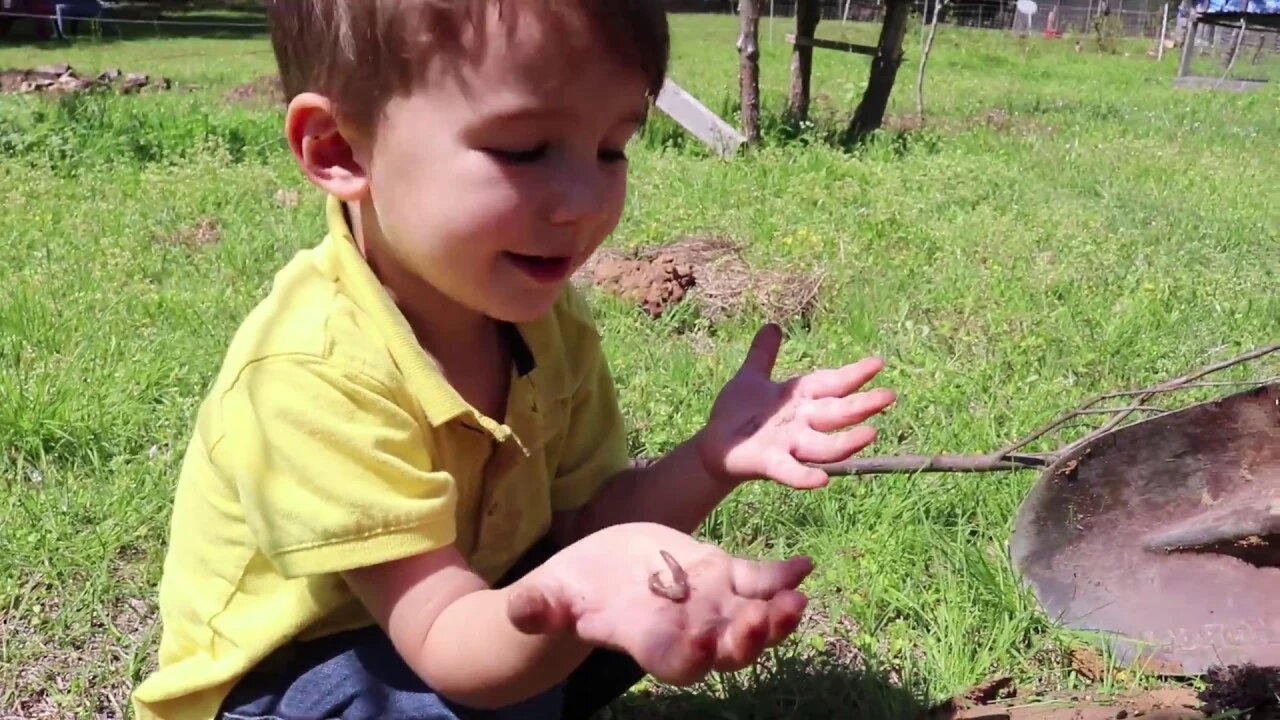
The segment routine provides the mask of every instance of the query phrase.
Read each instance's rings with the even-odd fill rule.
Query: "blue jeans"
[[[488,712],[459,706],[436,694],[408,667],[378,625],[286,646],[241,680],[224,703],[219,716],[221,720],[453,720],[586,720],[641,679],[645,673],[629,656],[603,649],[594,651],[567,680],[546,693],[510,707]],[[530,551],[498,585],[509,584],[546,560],[555,550],[546,539]]]

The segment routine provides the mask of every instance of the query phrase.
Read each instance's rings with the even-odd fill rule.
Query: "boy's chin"
[[[526,323],[540,320],[550,313],[555,303],[563,293],[564,285],[560,285],[553,288],[546,288],[537,293],[524,293],[505,297],[490,306],[488,315],[497,320],[512,323]]]

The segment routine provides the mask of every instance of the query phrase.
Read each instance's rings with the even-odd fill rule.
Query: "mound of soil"
[[[70,65],[50,65],[27,69],[10,69],[0,70],[0,93],[36,93],[61,94],[99,90],[111,90],[124,94],[135,93],[147,90],[168,90],[176,87],[170,79],[163,77],[154,78],[142,73],[124,73],[118,69],[109,69],[93,77],[79,74]]]
[[[638,303],[651,317],[658,318],[676,304],[686,300],[693,302],[702,316],[720,321],[752,307],[759,308],[773,323],[808,317],[816,307],[821,278],[809,273],[777,268],[752,268],[743,258],[738,247],[728,239],[706,236],[694,236],[669,245],[627,254],[612,250],[601,250],[577,272],[579,282],[588,282],[613,295]]]

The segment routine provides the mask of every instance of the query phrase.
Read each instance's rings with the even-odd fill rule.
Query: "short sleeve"
[[[605,481],[629,465],[627,430],[619,405],[615,383],[598,337],[593,326],[589,332],[583,332],[574,353],[583,373],[569,404],[569,415],[555,477],[552,484],[552,510],[557,511],[575,510],[591,499]]]
[[[337,572],[393,560],[446,546],[455,540],[456,489],[451,475],[434,469],[427,439],[413,416],[397,403],[390,389],[366,376],[316,358],[297,356],[259,361],[247,367],[221,400],[224,433],[214,452],[215,461],[237,486],[246,523],[262,550],[287,577]]]

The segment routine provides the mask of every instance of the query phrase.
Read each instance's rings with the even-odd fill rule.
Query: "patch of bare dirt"
[[[1201,703],[1191,689],[1170,687],[1132,693],[1109,698],[1096,698],[1078,695],[1059,695],[1044,697],[1020,697],[1016,688],[1007,677],[987,682],[931,708],[920,720],[1125,720],[1130,717],[1146,720],[1202,720],[1205,716],[1200,707]]]
[[[921,130],[925,125],[925,121],[920,115],[913,113],[906,113],[902,114],[890,114],[885,117],[883,121],[883,125],[884,129],[891,132],[906,133],[915,132]]]
[[[783,268],[752,268],[743,257],[739,247],[727,239],[711,236],[693,236],[671,245],[626,254],[611,250],[601,250],[577,272],[576,281],[592,284],[609,293],[638,304],[652,317],[659,317],[676,304],[687,300],[693,302],[701,315],[714,321],[738,314],[751,307],[759,308],[773,323],[808,317],[816,307],[822,280],[820,275]]]
[[[294,208],[298,206],[300,201],[300,196],[298,191],[294,190],[288,190],[281,188],[275,194],[275,201],[281,206],[287,208]]]
[[[887,131],[902,133],[913,133],[928,128],[949,132],[962,132],[982,127],[988,127],[999,133],[1014,133],[1027,136],[1045,134],[1051,134],[1057,130],[1054,126],[1044,124],[1032,116],[1012,114],[1001,108],[991,108],[964,118],[953,118],[934,116],[924,118],[914,113],[892,114],[886,116],[882,125]]]
[[[259,105],[274,104],[284,104],[284,94],[281,82],[277,75],[263,75],[247,83],[238,86],[229,91],[225,96],[227,100],[243,104]]]
[[[96,611],[84,615],[84,622],[72,630],[60,630],[56,643],[49,637],[54,618],[64,610],[57,590],[33,582],[22,595],[32,607],[17,605],[0,610],[0,637],[4,637],[11,665],[0,664],[0,720],[60,720],[73,717],[89,717],[113,720],[127,718],[132,682],[128,669],[138,653],[146,662],[153,652],[147,639],[156,626],[156,610],[152,601],[128,597],[111,598]]]
[[[1074,695],[1053,695],[1046,697],[1020,697],[1010,678],[999,678],[985,682],[930,709],[921,720],[1126,720],[1132,718],[1146,720],[1199,720],[1220,715],[1231,715],[1242,720],[1280,720],[1280,668],[1247,665],[1211,668],[1205,675],[1205,688],[1197,693],[1191,687],[1173,686],[1133,692],[1109,698]],[[1087,649],[1072,654],[1073,665],[1083,676],[1101,677],[1103,664],[1097,653]]]
[[[176,85],[169,78],[152,76],[141,73],[125,73],[118,69],[109,69],[95,76],[86,75],[78,72],[69,65],[59,64],[27,69],[0,69],[0,92],[24,94],[32,93],[60,95],[70,93],[92,91],[114,91],[124,95],[148,91],[175,89]]]
[[[206,218],[192,225],[184,227],[170,234],[159,237],[158,241],[166,245],[179,246],[195,250],[217,243],[222,238],[222,228],[216,220]]]

